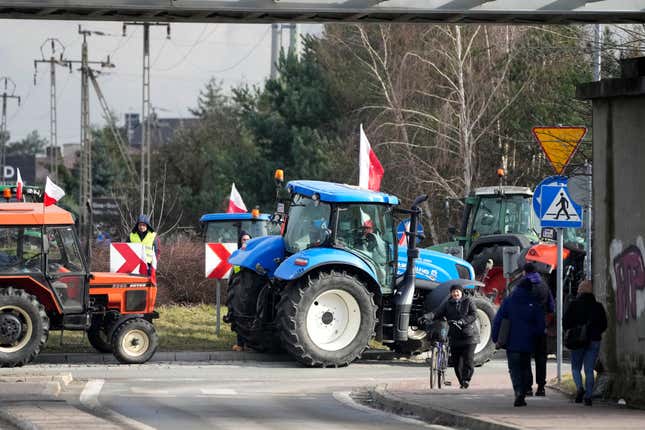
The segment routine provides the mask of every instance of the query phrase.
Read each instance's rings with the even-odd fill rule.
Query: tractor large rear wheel
[[[43,306],[38,301],[36,297],[27,293],[23,290],[10,287],[0,289],[0,366],[5,367],[21,366],[33,360],[44,346],[47,340],[49,331],[49,319]]]
[[[346,273],[331,272],[304,279],[287,287],[280,303],[279,316],[282,344],[289,353],[300,362],[308,366],[345,366],[359,357],[368,345],[369,340],[373,337],[376,318],[376,308],[372,295],[363,283]]]
[[[492,325],[496,312],[494,305],[486,297],[475,295],[472,299],[477,308],[477,319],[476,324],[478,325],[480,333],[480,340],[475,349],[474,362],[476,366],[480,366],[492,359],[495,352],[495,346],[492,340]]]

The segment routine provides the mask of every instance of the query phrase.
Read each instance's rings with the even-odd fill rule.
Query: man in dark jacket
[[[553,315],[555,305],[553,297],[549,288],[542,279],[539,273],[536,272],[535,266],[531,263],[526,263],[523,268],[524,276],[520,283],[524,283],[526,288],[530,288],[538,303],[541,305],[545,315],[545,325],[547,319]],[[547,363],[547,336],[546,331],[535,338],[535,344],[533,353],[533,357],[535,362],[535,380],[537,387],[535,394],[537,396],[545,396],[546,375]],[[526,395],[533,396],[532,385],[532,381],[533,377],[531,374],[531,383],[528,388]]]
[[[529,283],[520,283],[513,291],[511,295],[505,299],[497,313],[494,321],[492,337],[494,342],[498,343],[501,324],[503,319],[508,319],[510,327],[506,344],[506,348],[508,365],[515,396],[514,406],[526,406],[525,395],[532,381],[531,368],[531,354],[534,348],[536,337],[542,335],[545,329],[545,320],[543,308],[538,302]]]
[[[450,289],[450,297],[437,308],[433,314],[435,320],[445,318],[449,321],[450,328],[449,333],[450,354],[456,376],[460,384],[460,388],[467,389],[474,372],[474,353],[476,345],[479,343],[479,329],[476,324],[477,316],[477,310],[474,303],[469,296],[464,295],[463,287],[459,285],[452,285]]]
[[[579,283],[577,296],[564,313],[563,318],[563,327],[565,331],[584,324],[587,328],[587,337],[589,341],[584,347],[571,351],[571,359],[572,375],[577,388],[576,403],[581,403],[583,399],[586,406],[592,406],[592,395],[594,383],[594,368],[599,352],[602,334],[607,328],[607,320],[605,311],[601,303],[597,302],[593,293],[593,284],[589,279]],[[582,383],[581,370],[584,365],[585,383],[584,389]]]

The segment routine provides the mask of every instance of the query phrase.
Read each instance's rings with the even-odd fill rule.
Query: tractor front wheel
[[[316,277],[303,279],[287,287],[280,303],[279,316],[282,343],[286,350],[300,362],[308,366],[345,366],[359,357],[368,345],[369,340],[373,337],[376,318],[376,308],[372,295],[363,283],[347,273],[319,273]]]
[[[115,329],[111,341],[113,353],[119,362],[126,364],[139,364],[147,362],[154,354],[158,346],[158,337],[154,325],[148,321],[142,318],[134,318],[125,321]]]
[[[49,331],[49,319],[43,306],[38,301],[36,297],[27,293],[23,290],[10,287],[0,289],[0,367],[7,367],[21,366],[33,360],[44,346],[47,340]]]

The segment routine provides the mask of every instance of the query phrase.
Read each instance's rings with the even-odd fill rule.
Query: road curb
[[[289,362],[294,360],[291,356],[284,354],[270,354],[246,351],[242,352],[226,351],[195,352],[191,351],[165,351],[156,353],[149,361],[153,363],[170,362],[243,362],[249,361],[264,362]],[[120,364],[112,354],[90,353],[42,353],[35,359],[34,364]],[[368,350],[363,353],[358,362],[373,361],[389,361],[396,358],[396,354],[392,351],[380,350]]]
[[[38,430],[38,428],[30,422],[19,418],[12,415],[0,409],[0,424],[4,422],[20,430]]]
[[[430,423],[440,425],[451,427],[466,428],[472,430],[522,430],[522,427],[515,426],[488,419],[476,418],[455,411],[436,408],[431,405],[424,405],[408,401],[392,393],[387,390],[387,385],[379,385],[369,391],[371,395],[375,405],[384,410],[401,415],[415,415]]]

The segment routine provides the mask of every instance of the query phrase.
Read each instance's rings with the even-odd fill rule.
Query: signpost
[[[535,191],[533,201],[533,207],[539,217],[543,227],[552,227],[556,229],[557,233],[557,290],[556,294],[557,312],[557,374],[558,382],[561,382],[562,352],[562,343],[563,335],[562,331],[563,297],[563,228],[578,228],[582,226],[582,208],[571,199],[568,189],[568,178],[561,176],[553,176],[545,179],[538,185]]]
[[[570,162],[587,131],[586,127],[553,126],[555,127],[534,127],[532,130],[534,136],[540,145],[547,158],[554,169],[556,174],[561,175],[565,168]]]

